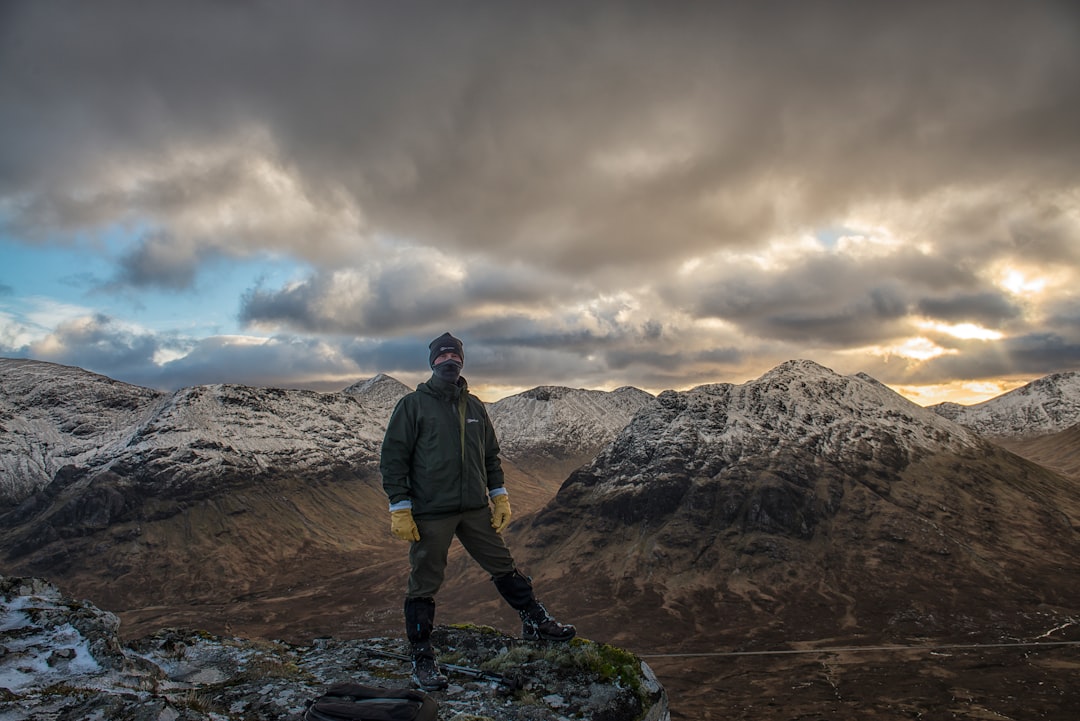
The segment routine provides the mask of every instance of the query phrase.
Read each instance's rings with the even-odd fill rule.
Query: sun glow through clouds
[[[998,331],[987,329],[973,323],[950,324],[933,321],[921,321],[916,324],[922,329],[939,333],[963,340],[1000,340],[1005,335]]]
[[[1020,270],[1014,268],[1010,268],[1004,271],[999,281],[999,285],[1015,295],[1024,296],[1036,295],[1044,291],[1047,285],[1047,279],[1043,277],[1030,277]]]

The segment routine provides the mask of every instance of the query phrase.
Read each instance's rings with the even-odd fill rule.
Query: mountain
[[[83,464],[104,446],[116,443],[165,396],[159,392],[127,384],[76,368],[28,360],[0,358],[0,503],[0,507],[19,501],[48,484],[62,466]]]
[[[644,409],[590,464],[572,473],[548,507],[510,537],[558,607],[578,609],[585,627],[606,638],[674,650],[711,648],[721,641],[749,648],[807,638],[871,637],[883,640],[925,636],[976,634],[992,626],[1046,624],[1075,611],[1080,592],[1080,494],[1074,482],[1001,449],[967,429],[908,401],[866,376],[843,377],[810,361],[791,361],[744,385],[707,385],[685,392],[666,392]]]
[[[487,408],[497,433],[515,513],[532,513],[547,503],[570,472],[589,461],[622,430],[640,408],[655,399],[652,395],[633,387],[623,387],[611,392],[576,389],[554,386],[541,386],[494,402]]]
[[[4,474],[0,492],[17,501],[49,484],[64,467],[98,473],[118,468],[122,474],[139,465],[140,472],[166,480],[166,486],[195,486],[206,480],[206,490],[213,488],[213,480],[245,473],[257,475],[271,469],[284,470],[326,467],[362,458],[366,464],[380,441],[385,422],[397,399],[409,389],[394,379],[382,375],[334,394],[228,385],[194,386],[168,394],[117,382],[82,370],[38,362],[0,359],[0,411],[7,431],[0,454]]]
[[[0,545],[5,572],[46,576],[125,614],[136,626],[183,622],[213,603],[213,614],[265,628],[288,616],[292,624],[318,623],[326,609],[310,604],[310,596],[325,594],[324,603],[338,603],[322,583],[337,577],[375,598],[398,593],[399,578],[379,570],[385,564],[401,569],[400,550],[387,532],[386,501],[378,471],[379,451],[387,419],[407,387],[383,373],[333,393],[226,385],[193,386],[167,394],[124,384],[80,370],[31,361],[0,361],[0,409],[4,410],[3,485],[11,501],[0,517]],[[553,495],[569,470],[592,457],[651,395],[629,389],[605,393],[547,387],[491,405],[499,433],[507,438],[503,461],[518,516],[540,509]],[[296,599],[296,588],[305,588],[303,600]],[[374,577],[356,579],[366,568]],[[557,440],[545,447],[545,434]]]
[[[568,462],[580,464],[590,460],[597,450],[597,444],[606,445],[632,418],[642,406],[654,400],[652,395],[632,387],[623,387],[610,392],[550,386],[541,386],[490,404],[489,413],[496,428],[503,453],[519,460],[532,456],[549,463],[564,464]]]
[[[969,406],[952,403],[944,403],[929,407],[935,412],[990,438],[1015,437],[1031,437],[1060,432],[1080,422],[1080,372],[1067,372],[1049,375],[987,401]]]
[[[841,376],[810,361],[790,361],[743,385],[713,384],[651,398],[631,389],[593,398],[586,391],[541,387],[490,406],[503,445],[512,497],[534,504],[558,463],[571,468],[534,514],[518,512],[506,536],[520,567],[534,578],[539,596],[559,618],[576,624],[582,636],[617,643],[670,668],[664,683],[682,708],[709,709],[727,719],[944,717],[959,708],[994,717],[1066,719],[1055,708],[1076,707],[1071,662],[984,648],[938,652],[931,663],[905,663],[841,650],[847,646],[997,643],[1074,638],[1079,631],[1080,492],[1076,480],[1030,459],[1042,458],[1064,472],[1064,460],[1031,446],[1022,458],[941,414],[912,404],[866,375]],[[406,547],[388,537],[376,465],[382,425],[404,386],[380,375],[335,394],[205,385],[166,395],[135,388],[143,404],[128,402],[114,429],[88,424],[103,441],[97,447],[61,430],[72,408],[90,408],[105,392],[46,394],[31,412],[23,399],[74,372],[40,363],[36,381],[19,381],[10,364],[0,364],[5,429],[22,414],[38,423],[3,450],[49,458],[56,470],[49,484],[0,516],[4,572],[62,577],[66,587],[120,613],[130,634],[170,626],[236,628],[265,637],[355,636],[375,627],[399,632]],[[518,622],[496,596],[488,579],[455,548],[440,602],[440,622],[474,622],[513,630]],[[576,438],[610,441],[581,466]],[[812,654],[800,656],[684,657],[677,654],[767,654],[775,651]],[[1032,407],[1047,415],[1044,396],[1028,395]],[[73,375],[98,390],[102,378]],[[1058,416],[1067,423],[1068,407],[1057,403]],[[618,412],[633,416],[619,431]]]
[[[6,571],[51,577],[104,605],[119,609],[162,604],[177,606],[232,599],[286,581],[369,565],[385,545],[385,528],[370,521],[386,504],[376,465],[386,419],[405,385],[383,376],[335,394],[226,385],[194,386],[166,395],[112,382],[98,376],[47,364],[7,363],[2,368],[4,407],[16,417],[4,421],[21,432],[6,434],[5,468],[19,467],[9,459],[27,447],[39,449],[37,468],[56,469],[48,484],[0,516],[0,533]],[[93,432],[62,433],[67,426],[93,428]],[[81,419],[101,415],[97,426]]]
[[[996,647],[1019,641],[1076,641],[1080,632],[1080,490],[1075,482],[994,445],[973,432],[904,399],[867,376],[843,377],[811,362],[793,360],[743,385],[720,384],[660,394],[589,464],[572,473],[548,507],[509,530],[508,542],[547,606],[586,636],[633,648],[657,668],[673,700],[673,718],[838,719],[969,716],[1070,719],[1080,698],[1069,689],[1076,664],[1032,648],[1030,655]],[[513,623],[475,569],[459,565],[443,593],[453,600],[448,613],[501,625]],[[1018,695],[1009,688],[1034,689]]]

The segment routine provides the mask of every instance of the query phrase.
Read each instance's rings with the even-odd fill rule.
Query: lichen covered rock
[[[221,721],[225,719],[293,720],[300,717],[307,703],[331,684],[347,681],[389,688],[410,687],[410,665],[399,657],[406,646],[401,638],[350,639],[320,638],[307,645],[222,637],[194,630],[166,629],[126,645],[120,642],[117,617],[88,603],[65,598],[57,588],[39,579],[0,577],[0,717],[6,721],[46,718],[123,718],[135,721]],[[488,627],[438,627],[433,637],[445,665],[483,671],[481,677],[451,670],[450,688],[434,694],[443,720],[558,721],[575,718],[597,721],[661,721],[668,718],[666,694],[647,666],[627,651],[585,640],[562,644],[524,642]]]

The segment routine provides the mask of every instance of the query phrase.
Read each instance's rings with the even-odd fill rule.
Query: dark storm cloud
[[[153,234],[121,259],[117,276],[111,285],[141,287],[154,286],[175,290],[181,290],[192,287],[197,273],[199,258],[192,255],[186,247],[167,234]]]
[[[99,314],[61,323],[45,341],[17,350],[15,354],[66,365],[76,366],[115,377],[131,378],[141,376],[145,369],[154,366],[153,359],[157,352],[167,347],[167,340],[152,334],[129,329],[118,324],[110,317]]]
[[[951,323],[973,322],[990,327],[998,327],[1020,316],[1022,311],[1015,301],[998,292],[981,292],[983,293],[963,294],[940,298],[931,297],[920,299],[917,304],[918,311],[924,316]]]
[[[343,184],[371,223],[387,232],[552,264],[567,272],[586,273],[604,263],[626,264],[719,244],[748,243],[776,225],[770,178],[801,178],[795,199],[810,223],[877,192],[923,195],[945,183],[1014,180],[1027,187],[1034,177],[1075,180],[1080,140],[1065,129],[1080,126],[1076,12],[1068,3],[957,2],[927,4],[809,3],[635,4],[418,3],[364,4],[325,2],[316,8],[287,3],[107,3],[20,3],[10,9],[0,62],[4,136],[19,140],[0,145],[0,189],[49,193],[48,183],[67,174],[90,177],[104,158],[146,162],[175,141],[218,140],[249,125],[267,126],[285,164],[306,176],[314,189]],[[711,212],[709,197],[726,212]]]
[[[1071,297],[1061,301],[1049,304],[1047,323],[1049,327],[1061,329],[1066,332],[1080,336],[1080,298]]]
[[[674,305],[689,308],[694,315],[726,320],[755,336],[798,343],[812,341],[823,346],[865,345],[894,337],[914,306],[923,302],[919,297],[950,286],[964,287],[978,283],[972,275],[924,254],[901,250],[886,257],[857,258],[840,255],[814,255],[781,269],[763,268],[736,261],[683,278],[666,286],[662,292]]]
[[[483,260],[463,263],[432,251],[406,253],[360,265],[347,271],[316,273],[299,282],[280,288],[257,287],[249,289],[242,298],[240,320],[247,324],[278,324],[300,332],[347,333],[357,335],[386,334],[398,329],[417,329],[448,322],[480,311],[489,303],[501,305],[500,315],[515,307],[536,307],[566,301],[582,290],[565,279],[540,269],[532,269],[515,264],[495,265]]]
[[[315,270],[301,282],[249,289],[242,301],[241,320],[257,328],[392,339],[334,349],[347,358],[295,365],[298,338],[264,348],[196,343],[192,358],[165,364],[177,378],[208,378],[212,367],[259,356],[301,373],[364,362],[407,363],[406,345],[449,327],[473,334],[472,368],[510,379],[602,378],[609,368],[632,369],[642,378],[698,378],[699,366],[781,361],[806,348],[830,351],[903,339],[917,317],[1000,326],[1027,338],[1066,337],[1071,312],[1062,311],[1040,328],[1027,323],[1025,306],[993,285],[1001,266],[1075,267],[1080,263],[1075,192],[1080,175],[1080,11],[1073,2],[973,0],[931,3],[807,2],[702,3],[348,2],[102,2],[8,2],[0,5],[0,230],[19,242],[75,242],[118,228],[134,228],[131,245],[118,252],[112,287],[190,289],[206,263],[266,253],[298,257]],[[870,224],[904,226],[900,245],[869,256],[845,250],[769,264],[724,260],[724,252],[759,255],[770,240],[808,234],[866,215]],[[118,358],[152,357],[152,342],[79,336],[64,328],[60,334]],[[1024,348],[1066,361],[1070,344],[1032,341],[993,363],[1039,365]],[[989,363],[974,342],[928,366],[958,370]]]
[[[237,342],[228,338],[210,338],[202,340],[181,358],[163,364],[147,377],[146,384],[161,388],[173,389],[191,385],[222,382],[256,386],[309,388],[326,392],[342,390],[353,382],[375,375],[340,353],[338,348],[316,339],[278,336],[257,344]]]
[[[1080,366],[1080,338],[1071,339],[1051,332],[1029,334],[993,342],[970,341],[958,344],[960,353],[936,357],[901,375],[892,376],[886,371],[877,376],[887,382],[910,383],[944,383],[956,378],[990,380],[1012,376],[1040,376]]]

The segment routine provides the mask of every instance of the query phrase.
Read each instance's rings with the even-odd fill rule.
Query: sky
[[[0,0],[0,355],[78,366],[126,382],[162,389],[217,382],[334,391],[383,372],[412,385],[428,378],[427,342],[448,330],[464,341],[469,386],[489,402],[542,384],[605,390],[629,385],[653,392],[756,378],[787,359],[810,359],[843,374],[866,372],[919,404],[981,401],[1046,374],[1080,370],[1080,4],[1066,0],[727,2],[202,2]]]

